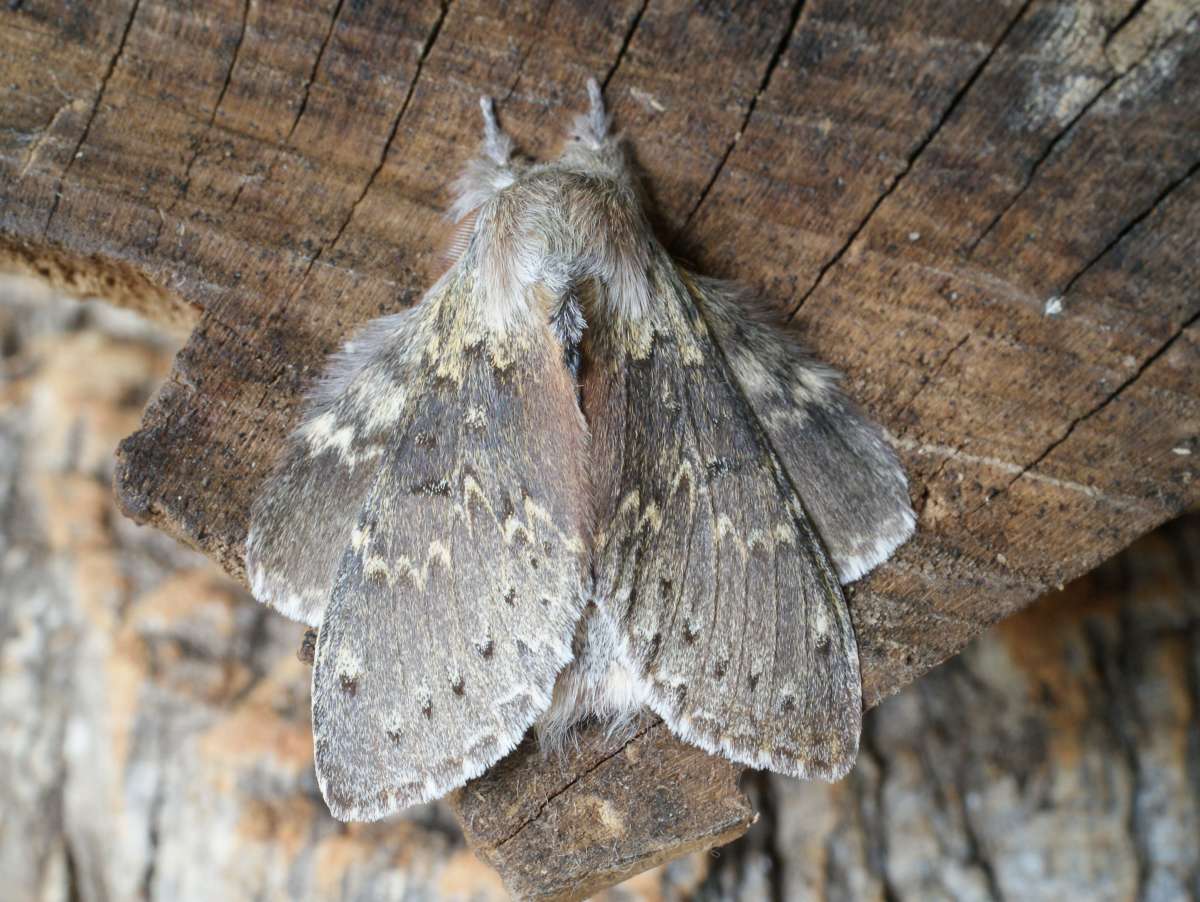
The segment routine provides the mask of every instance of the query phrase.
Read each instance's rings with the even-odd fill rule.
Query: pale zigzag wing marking
[[[804,777],[839,778],[855,758],[861,721],[861,689],[855,638],[838,579],[790,483],[672,263],[663,258],[650,272],[657,303],[641,318],[622,317],[620,303],[609,303],[584,338],[590,366],[584,385],[584,406],[591,428],[598,523],[595,554],[597,597],[623,626],[627,664],[648,683],[651,705],[683,739],[742,763]]]
[[[916,519],[910,503],[904,471],[880,429],[864,417],[838,386],[839,374],[814,360],[788,330],[778,326],[769,312],[753,304],[726,283],[684,276],[734,375],[804,505],[844,583],[858,579],[886,559],[914,533]]]
[[[337,569],[364,500],[378,471],[386,440],[405,409],[409,389],[402,369],[420,340],[413,310],[372,321],[332,356],[319,382],[306,398],[301,423],[289,434],[283,455],[252,506],[246,549],[246,568],[255,598],[293,619],[318,627],[330,596]],[[441,283],[430,294],[444,290]]]
[[[477,775],[513,748],[551,698],[556,675],[571,656],[571,643],[583,606],[586,519],[582,469],[586,453],[584,428],[571,380],[543,312],[500,336],[485,336],[472,284],[461,284],[419,310],[428,321],[419,364],[410,368],[412,403],[394,434],[345,554],[318,641],[313,681],[313,725],[318,781],[332,812],[341,819],[372,820],[411,804],[436,798]]]

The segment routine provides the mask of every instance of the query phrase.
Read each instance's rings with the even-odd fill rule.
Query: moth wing
[[[651,271],[655,303],[640,316],[612,302],[584,336],[591,367],[584,385],[584,405],[591,428],[598,511],[595,559],[596,595],[623,627],[625,663],[646,682],[652,708],[685,740],[742,763],[803,777],[840,778],[856,756],[861,721],[861,687],[855,636],[837,576],[795,492],[697,308],[688,282],[666,261]]]
[[[401,362],[416,350],[419,339],[416,313],[411,310],[371,321],[331,358],[320,380],[306,398],[301,422],[289,435],[282,456],[252,505],[246,549],[246,568],[254,596],[286,616],[314,627],[319,625],[331,593],[337,570],[362,506],[376,476],[393,423],[393,414],[404,406],[408,388],[400,371]]]
[[[879,427],[867,419],[838,386],[839,374],[814,360],[789,330],[772,321],[771,314],[738,295],[729,285],[712,280],[694,279],[691,291],[731,371],[802,501],[843,583],[856,580],[884,561],[914,533],[916,518],[909,499],[906,475]]]
[[[342,819],[373,820],[404,806],[436,798],[477,775],[513,748],[550,700],[555,677],[571,655],[571,641],[582,610],[585,560],[584,429],[572,382],[543,315],[495,334],[477,319],[482,306],[467,277],[420,305],[422,348],[409,350],[403,365],[408,398],[344,554],[318,639],[313,678],[313,727],[318,782],[333,814]]]

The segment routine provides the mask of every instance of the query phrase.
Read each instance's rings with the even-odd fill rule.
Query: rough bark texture
[[[270,615],[203,558],[118,515],[108,489],[114,445],[137,421],[145,396],[166,374],[174,345],[102,309],[6,303],[0,295],[0,732],[0,865],[5,899],[166,900],[498,900],[507,897],[497,876],[469,852],[444,806],[430,806],[377,825],[342,826],[328,817],[313,780],[307,668],[295,659],[301,628]],[[1003,623],[951,661],[867,715],[860,764],[846,781],[832,786],[756,775],[747,786],[761,817],[745,838],[716,854],[695,853],[651,870],[599,897],[610,902],[743,902],[760,899],[1184,900],[1200,892],[1200,514],[1166,526],[1093,573]],[[555,809],[566,830],[581,817],[597,839],[640,813],[605,805],[609,784],[555,797],[580,807]],[[541,816],[529,828],[545,867],[555,867],[554,819]],[[545,779],[525,758],[504,763],[522,781]],[[475,809],[503,823],[502,804]],[[636,756],[649,732],[622,753]]]
[[[436,273],[449,178],[477,146],[477,95],[496,95],[506,124],[532,153],[552,150],[590,72],[598,74],[646,172],[664,234],[705,272],[753,282],[797,318],[821,356],[847,371],[852,392],[892,431],[908,467],[921,517],[918,537],[852,595],[868,703],[874,703],[963,647],[980,629],[1101,561],[1198,498],[1200,254],[1200,14],[1196,0],[735,4],[534,2],[524,3],[177,3],[131,0],[77,4],[25,0],[0,12],[0,265],[80,295],[108,295],[194,329],[138,429],[121,447],[116,485],[124,511],[194,545],[239,577],[247,508],[322,358],[358,321],[411,304]],[[513,836],[588,786],[570,780],[553,805],[508,805],[513,819],[489,837]],[[493,861],[508,876],[531,864],[495,846]],[[470,824],[495,812],[477,810],[464,792],[459,813]],[[702,795],[692,810],[698,837],[709,809]],[[644,836],[645,862],[662,852]]]

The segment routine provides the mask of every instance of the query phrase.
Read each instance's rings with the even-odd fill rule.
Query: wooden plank
[[[155,0],[70,6],[46,0],[0,12],[0,266],[86,294],[105,294],[195,328],[137,432],[121,446],[117,490],[125,511],[201,549],[239,578],[247,509],[324,357],[359,321],[410,305],[437,274],[450,178],[478,145],[477,95],[496,95],[505,124],[531,152],[552,152],[590,73],[603,78],[619,124],[631,139],[668,239],[707,273],[747,280],[789,311],[822,357],[846,371],[851,390],[892,432],[909,468],[921,526],[916,540],[851,594],[869,704],[953,654],[982,628],[1108,556],[1198,499],[1196,345],[1200,132],[1190,111],[1200,106],[1200,5],[1193,0],[992,3],[776,2],[764,4],[513,2],[295,4],[232,2],[190,7]],[[631,828],[606,867],[583,818],[547,821],[552,812],[587,812],[583,794],[596,792],[586,754],[551,765],[525,751],[456,800],[460,816],[489,859],[526,896],[591,888],[718,836],[749,814],[728,773],[656,729],[654,753],[634,767],[623,749],[606,766],[644,781],[608,798]],[[628,819],[638,797],[676,774],[681,832],[663,845],[653,818]],[[546,855],[565,864],[539,878]],[[537,806],[498,805],[527,793]],[[106,286],[114,271],[135,291]]]

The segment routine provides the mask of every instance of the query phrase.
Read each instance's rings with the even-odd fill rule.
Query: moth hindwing
[[[782,327],[773,316],[727,284],[681,274],[741,392],[796,491],[843,583],[857,580],[889,557],[916,529],[904,471],[879,427],[867,420],[841,390],[837,372],[815,361],[787,328]]]
[[[246,550],[246,568],[254,596],[287,616],[316,628],[321,622],[339,565],[366,496],[373,483],[394,425],[388,411],[405,407],[408,390],[398,369],[401,361],[415,359],[421,345],[421,318],[411,310],[370,322],[330,360],[319,382],[307,397],[301,422],[287,438],[283,455],[252,506]]]

